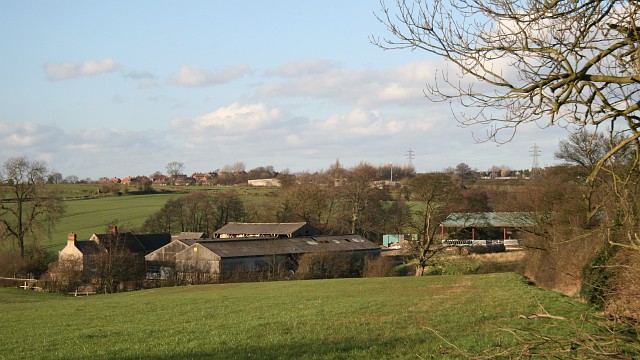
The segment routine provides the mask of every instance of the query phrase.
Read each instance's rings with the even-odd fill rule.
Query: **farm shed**
[[[227,238],[258,237],[262,236],[273,237],[285,237],[310,236],[319,235],[320,233],[316,228],[305,222],[289,223],[245,223],[231,222],[214,232],[214,238]]]
[[[231,273],[235,271],[255,272],[267,269],[271,267],[284,266],[295,270],[295,262],[300,255],[307,253],[341,253],[363,258],[367,256],[380,256],[380,247],[357,235],[341,235],[339,236],[324,236],[281,238],[270,238],[256,239],[250,238],[220,239],[205,241],[199,241],[176,255],[176,268],[178,272],[193,272],[206,273],[216,276],[225,273]]]
[[[162,247],[150,253],[145,256],[145,260],[148,263],[154,262],[163,263],[175,263],[175,255],[189,247],[190,245],[195,244],[197,240],[192,239],[184,240],[176,239]]]
[[[521,212],[480,212],[478,213],[452,213],[441,223],[442,239],[443,242],[453,244],[472,244],[478,241],[495,241],[504,243],[506,245],[517,245],[519,233],[524,228],[532,227],[535,223],[534,217],[531,213]]]
[[[201,239],[178,239],[176,238],[164,246],[150,253],[145,256],[147,279],[162,279],[166,278],[168,274],[172,274],[176,263],[176,254],[184,250]]]

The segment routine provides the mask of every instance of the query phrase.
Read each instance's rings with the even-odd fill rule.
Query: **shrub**
[[[57,261],[51,264],[48,270],[41,279],[44,284],[44,288],[52,292],[68,293],[73,291],[83,284],[82,264],[82,260],[79,259],[76,261],[67,260],[63,261]]]
[[[37,247],[27,247],[24,258],[21,258],[18,251],[11,251],[0,253],[0,275],[8,277],[12,277],[17,274],[22,274],[22,276],[31,276],[37,278],[39,277],[47,271],[49,264],[55,261],[55,256],[51,253],[45,251]]]
[[[605,310],[609,313],[613,313],[623,318],[627,322],[636,327],[640,326],[640,302],[638,298],[640,291],[640,253],[637,249],[622,248],[613,256],[612,263],[617,265],[610,281],[611,293],[608,301],[604,304]]]
[[[363,277],[387,277],[396,275],[394,264],[394,259],[389,257],[383,256],[377,256],[375,257],[366,257],[364,262]]]
[[[333,278],[356,277],[361,275],[363,268],[363,259],[349,254],[337,252],[318,252],[303,254],[298,261],[298,268],[296,274],[296,278],[301,279],[316,279]]]
[[[618,247],[611,246],[608,242],[604,243],[591,259],[584,267],[582,273],[582,285],[580,289],[580,294],[587,302],[600,308],[603,306],[612,290],[610,280],[613,274],[612,269],[607,266],[617,251]]]
[[[399,276],[407,276],[413,273],[415,273],[416,264],[415,263],[411,264],[403,264],[396,265],[393,270],[394,271],[394,275]]]

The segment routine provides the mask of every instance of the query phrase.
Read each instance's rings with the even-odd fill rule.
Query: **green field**
[[[43,239],[42,244],[45,249],[56,252],[65,246],[68,233],[75,232],[80,240],[88,239],[93,233],[103,233],[108,225],[117,220],[118,224],[130,229],[134,229],[142,225],[147,217],[158,211],[169,200],[181,197],[192,191],[200,191],[208,193],[231,191],[237,191],[248,205],[265,197],[273,195],[276,190],[272,188],[232,187],[163,187],[161,192],[141,195],[101,196],[96,194],[96,185],[78,184],[56,185],[56,191],[65,199],[66,211],[48,238]]]
[[[131,228],[142,225],[147,217],[160,209],[167,201],[185,195],[178,193],[159,193],[161,194],[120,196],[114,197],[102,197],[82,199],[65,200],[66,211],[52,233],[51,238],[43,243],[44,248],[56,251],[61,249],[66,244],[67,234],[71,232],[78,234],[78,239],[87,239],[94,233],[104,233],[107,225],[117,220],[119,224]]]
[[[579,319],[593,313],[588,307],[557,293],[540,290],[529,285],[516,273],[484,275],[323,280],[233,284],[165,288],[125,293],[84,297],[69,297],[12,289],[0,289],[0,310],[3,316],[0,331],[0,359],[138,359],[196,359],[201,358],[224,359],[418,359],[494,355],[510,350],[515,358],[526,341],[536,341],[535,332],[551,339],[569,340],[576,336],[574,325],[584,326]],[[522,317],[545,312],[567,319],[539,318],[526,319]],[[507,329],[527,330],[519,341]],[[590,326],[585,326],[580,332],[589,332]]]

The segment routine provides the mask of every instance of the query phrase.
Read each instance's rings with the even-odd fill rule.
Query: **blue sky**
[[[0,45],[3,54],[0,69],[0,162],[17,155],[46,161],[50,169],[82,178],[145,175],[164,170],[170,161],[184,162],[187,173],[215,170],[240,161],[249,169],[265,165],[294,172],[324,170],[338,158],[346,167],[364,161],[374,164],[407,164],[407,151],[413,150],[416,171],[437,171],[464,162],[479,170],[505,165],[515,169],[529,168],[532,163],[531,149],[535,143],[540,147],[540,165],[550,165],[559,140],[567,136],[563,129],[542,129],[532,126],[521,128],[513,141],[501,146],[473,141],[486,129],[459,127],[446,104],[433,104],[423,97],[422,90],[443,62],[420,51],[384,51],[369,43],[369,36],[388,36],[373,14],[379,10],[379,1],[324,1],[33,1],[4,2],[0,14]]]

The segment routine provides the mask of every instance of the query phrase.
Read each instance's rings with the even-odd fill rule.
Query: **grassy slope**
[[[76,298],[49,294],[38,294],[15,289],[0,289],[0,309],[3,321],[0,327],[0,359],[17,359],[149,358],[158,359],[195,358],[242,359],[301,359],[387,358],[402,359],[460,357],[461,353],[436,335],[434,331],[466,353],[481,354],[486,350],[496,351],[515,345],[513,335],[498,329],[504,327],[529,328],[549,335],[560,334],[566,338],[571,338],[570,321],[547,319],[522,319],[517,316],[540,313],[540,303],[552,314],[575,320],[589,309],[557,293],[543,291],[527,285],[514,273],[489,275],[325,280],[215,285],[166,288],[127,293]]]
[[[157,211],[170,199],[176,198],[185,195],[177,193],[167,194],[139,195],[132,196],[104,197],[85,199],[65,200],[66,211],[52,233],[50,239],[42,245],[49,249],[59,250],[65,245],[68,233],[74,232],[78,235],[78,239],[87,239],[94,233],[103,233],[108,224],[116,220],[122,225],[131,228],[142,225],[147,217]]]
[[[87,239],[94,233],[103,233],[108,225],[117,219],[119,224],[131,229],[141,226],[147,217],[159,210],[168,200],[181,197],[192,191],[202,191],[212,194],[218,192],[237,191],[247,204],[251,204],[259,199],[273,195],[276,190],[269,188],[235,187],[171,187],[172,192],[162,192],[154,194],[117,196],[97,196],[94,189],[96,185],[77,184],[69,185],[57,185],[56,189],[65,199],[66,211],[48,239],[44,239],[43,246],[48,250],[57,251],[63,248],[66,243],[68,233],[75,232],[80,240]],[[166,190],[169,188],[163,188],[159,190]]]

